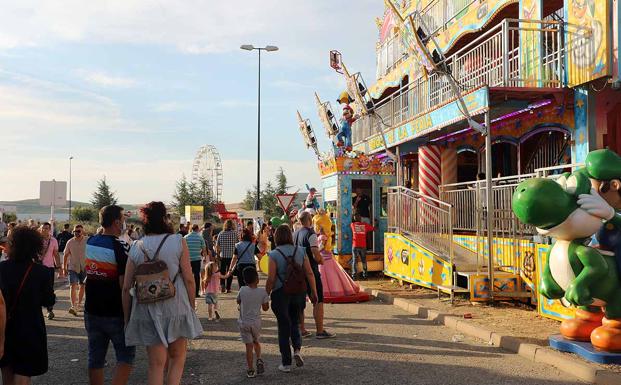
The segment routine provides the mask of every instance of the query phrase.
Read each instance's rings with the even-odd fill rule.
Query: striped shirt
[[[234,253],[235,247],[239,240],[238,233],[233,230],[226,230],[219,233],[217,239],[217,244],[220,248],[220,254],[221,258],[226,259],[231,259]]]
[[[198,261],[202,259],[201,251],[205,249],[206,245],[205,241],[200,233],[193,231],[184,237],[188,246],[190,259],[192,261]]]
[[[88,238],[86,248],[85,268],[87,277],[85,285],[86,300],[85,305],[85,313],[108,317],[119,317],[123,315],[121,299],[121,289],[119,277],[125,274],[125,269],[128,257],[127,253],[130,246],[113,235],[96,235]]]

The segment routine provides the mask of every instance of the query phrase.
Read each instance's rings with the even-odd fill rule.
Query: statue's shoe
[[[565,320],[561,323],[560,332],[566,339],[580,341],[589,341],[594,330],[602,325],[602,320],[604,316],[603,312],[594,313],[579,309],[577,308],[575,318]]]
[[[621,319],[610,319],[604,318],[602,326],[595,329],[591,335],[591,343],[596,349],[608,352],[621,352]]]

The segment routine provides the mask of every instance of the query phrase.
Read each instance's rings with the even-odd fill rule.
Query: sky
[[[282,166],[294,191],[306,184],[321,185],[314,154],[306,148],[298,130],[296,110],[311,120],[323,151],[329,146],[316,112],[313,91],[336,107],[335,97],[346,87],[343,78],[329,67],[329,50],[338,49],[349,69],[361,72],[368,85],[375,79],[375,44],[379,33],[374,20],[385,10],[381,0],[326,0],[240,0],[236,1],[200,0],[18,1],[0,0],[0,172],[3,182],[0,189],[0,200],[13,200],[39,197],[39,180],[69,180],[69,159],[72,155],[72,200],[89,201],[98,180],[104,175],[121,202],[137,204],[154,200],[171,201],[176,179],[190,175],[194,156],[199,147],[209,143],[218,149],[223,162],[224,202],[239,202],[256,180],[257,83],[257,52],[240,50],[240,44],[277,45],[280,51],[262,53],[261,144],[262,183],[273,178]]]

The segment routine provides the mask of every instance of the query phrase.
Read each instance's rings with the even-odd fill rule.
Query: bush
[[[93,209],[88,207],[78,206],[72,210],[72,219],[79,222],[90,222],[97,221],[97,212]]]

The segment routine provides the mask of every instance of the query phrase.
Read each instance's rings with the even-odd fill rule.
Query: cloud
[[[162,113],[170,112],[174,112],[184,110],[185,110],[191,107],[186,104],[180,103],[175,101],[171,101],[169,102],[165,102],[157,104],[152,107],[152,110],[156,112],[164,112]]]
[[[101,87],[112,88],[131,88],[137,86],[138,82],[134,79],[128,77],[116,76],[110,75],[103,72],[95,71],[78,70],[77,73],[79,77],[86,81],[90,83]]]

